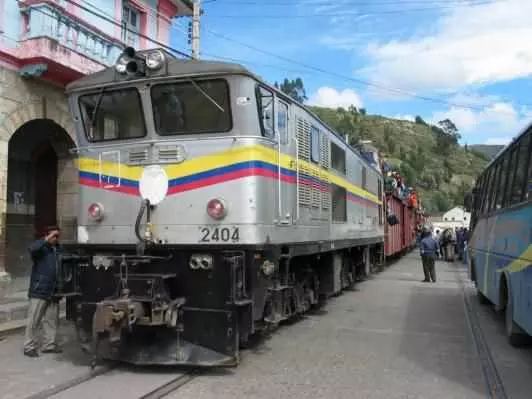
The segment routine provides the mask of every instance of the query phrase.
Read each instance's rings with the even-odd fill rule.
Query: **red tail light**
[[[93,219],[98,221],[102,219],[104,214],[102,205],[97,203],[94,203],[90,205],[88,209],[89,217]]]
[[[226,209],[225,205],[223,201],[219,199],[213,199],[208,202],[207,207],[207,212],[209,216],[216,220],[219,220],[225,217],[226,213]]]

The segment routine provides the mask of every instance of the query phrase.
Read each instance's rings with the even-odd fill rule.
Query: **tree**
[[[458,141],[461,137],[455,124],[449,119],[446,119],[438,122],[437,126],[431,126],[431,129],[436,139],[436,150],[446,155],[450,153],[452,148],[458,145]]]
[[[303,82],[301,78],[297,78],[294,80],[289,80],[285,78],[282,84],[279,85],[276,81],[274,84],[274,86],[298,102],[303,103],[308,99],[305,91]]]
[[[427,124],[420,116],[416,116],[415,119],[415,123],[418,124],[423,125],[427,125]]]
[[[365,115],[367,114],[367,110],[364,108],[360,108],[359,111],[360,114]]]

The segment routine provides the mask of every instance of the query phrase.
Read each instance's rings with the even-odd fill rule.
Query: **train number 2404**
[[[201,227],[200,230],[200,242],[239,242],[240,238],[240,233],[238,227],[226,228],[228,227]]]

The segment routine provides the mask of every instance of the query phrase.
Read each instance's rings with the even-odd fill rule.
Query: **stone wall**
[[[64,93],[64,89],[36,79],[21,78],[17,72],[0,66],[0,278],[7,278],[5,271],[10,272],[10,262],[15,270],[29,272],[31,265],[29,261],[26,248],[32,236],[28,233],[32,220],[31,204],[27,204],[26,209],[18,220],[24,220],[27,229],[21,227],[19,236],[15,231],[10,232],[10,245],[6,245],[6,232],[9,227],[6,223],[9,219],[7,215],[9,210],[16,205],[13,198],[7,198],[9,146],[9,141],[13,134],[28,122],[37,119],[49,119],[61,127],[54,135],[51,143],[58,156],[57,215],[58,222],[64,230],[64,239],[69,240],[75,239],[76,224],[77,186],[77,170],[75,158],[68,151],[68,147],[75,143],[75,134]],[[35,135],[47,134],[47,132],[35,131]],[[16,161],[11,161],[12,165],[17,165]],[[35,136],[36,141],[43,138]],[[15,268],[14,263],[18,264]]]

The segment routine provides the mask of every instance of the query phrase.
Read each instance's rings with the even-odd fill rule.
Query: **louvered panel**
[[[311,206],[312,200],[312,194],[311,181],[310,176],[311,178],[312,173],[309,167],[305,165],[301,164],[300,167],[299,195],[299,201],[300,205],[307,206]]]
[[[327,177],[326,173],[322,172],[322,181],[323,189],[321,193],[321,205],[322,209],[330,209],[331,195],[330,179]]]
[[[330,146],[328,137],[324,134],[321,137],[322,142],[321,145],[321,151],[320,155],[321,157],[320,162],[322,166],[326,169],[329,169],[330,165],[329,158],[330,160],[329,150],[330,152]]]
[[[175,145],[169,145],[167,146],[162,146],[158,148],[157,157],[158,155],[158,161],[162,163],[166,163],[181,162],[185,159],[185,151],[183,147],[179,145],[173,146]]]
[[[142,150],[138,149],[140,150],[133,150],[129,151],[128,156],[128,163],[131,164],[139,164],[145,162],[148,158],[148,150],[146,149]]]
[[[306,121],[300,118],[297,118],[297,130],[298,148],[299,158],[305,160],[310,161],[310,124]]]
[[[311,172],[312,174],[312,199],[311,206],[317,208],[319,208],[321,204],[321,174],[319,169],[317,168],[312,168]]]

